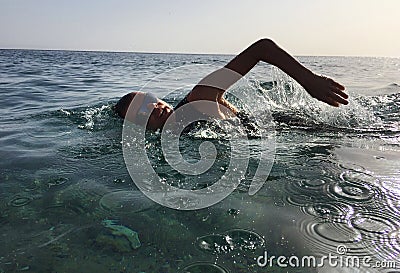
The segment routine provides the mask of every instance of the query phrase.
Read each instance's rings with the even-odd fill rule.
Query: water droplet
[[[230,215],[235,216],[239,214],[240,210],[232,208],[230,209],[228,209],[227,213]]]

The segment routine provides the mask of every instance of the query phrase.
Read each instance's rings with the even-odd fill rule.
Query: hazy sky
[[[400,0],[246,0],[204,0],[200,1],[180,0],[70,0],[66,1],[46,0],[0,0],[0,48],[62,49],[79,50],[132,51],[151,52],[216,53],[237,53],[255,40],[264,37],[270,37],[294,55],[341,55],[364,56],[385,56],[400,57]]]

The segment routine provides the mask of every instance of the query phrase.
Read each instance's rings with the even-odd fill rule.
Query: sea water
[[[235,92],[246,94],[247,100],[236,102],[234,96],[226,95],[239,107],[262,117],[264,113],[271,116],[274,130],[274,146],[270,173],[262,188],[252,197],[247,191],[260,161],[259,154],[265,147],[262,138],[252,138],[245,144],[250,147],[249,162],[244,171],[233,176],[239,183],[235,191],[221,202],[200,210],[174,210],[155,203],[140,192],[128,172],[122,153],[122,121],[114,113],[112,107],[123,94],[137,90],[151,91],[175,106],[202,76],[227,63],[233,56],[95,52],[0,50],[0,156],[0,231],[0,272],[271,272],[396,272],[400,255],[400,59],[356,57],[297,57],[301,62],[316,73],[330,76],[345,85],[350,98],[350,104],[335,109],[314,100],[296,83],[281,71],[266,64],[260,64],[235,86]],[[162,181],[177,187],[206,188],[222,177],[230,158],[229,135],[203,127],[199,132],[181,138],[181,153],[186,160],[196,162],[199,158],[198,150],[202,142],[210,140],[219,151],[215,163],[206,173],[198,176],[188,176],[173,169],[163,157],[159,133],[148,134],[146,141],[147,156]],[[312,256],[317,258],[336,255],[336,263],[301,267],[295,260]],[[362,262],[365,257],[370,258],[369,264],[345,264],[345,260]],[[274,260],[270,257],[286,256],[286,262]]]

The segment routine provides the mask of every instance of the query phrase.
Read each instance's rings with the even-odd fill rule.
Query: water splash
[[[103,105],[99,107],[91,107],[81,112],[81,114],[82,118],[86,121],[84,125],[79,125],[78,128],[82,129],[93,130],[97,121],[106,118],[107,115],[104,115],[107,109],[108,111],[110,107],[111,106]]]
[[[261,91],[264,95],[264,102],[260,107],[260,111],[266,107],[271,111],[274,117],[279,124],[306,128],[343,129],[352,131],[357,130],[368,131],[374,129],[380,129],[384,126],[384,122],[370,106],[367,102],[371,102],[375,98],[369,98],[350,93],[349,105],[336,108],[316,100],[309,95],[298,83],[289,76],[277,68],[272,68],[272,75],[273,81],[265,83],[257,81],[252,82],[253,87]],[[391,104],[392,100],[381,101],[381,103]]]

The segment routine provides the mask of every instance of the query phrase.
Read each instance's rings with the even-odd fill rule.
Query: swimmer
[[[227,89],[247,73],[260,61],[266,62],[279,68],[294,79],[314,98],[335,107],[348,104],[348,95],[344,92],[345,87],[332,79],[324,76],[317,75],[302,65],[289,54],[270,39],[261,39],[254,43],[234,58],[222,68],[209,74],[194,87],[178,105],[174,108],[164,101],[158,98],[151,93],[135,92],[128,93],[119,100],[115,106],[115,110],[119,116],[137,124],[146,126],[146,129],[153,130],[162,129],[168,118],[180,107],[189,103],[194,105],[192,110],[205,114],[214,118],[224,119],[236,116],[241,120],[246,120],[243,114],[236,109],[233,105],[224,98],[224,94]],[[195,102],[208,102],[212,103],[206,103],[207,107],[202,107],[201,103],[192,103]]]

